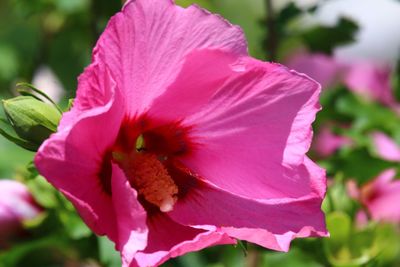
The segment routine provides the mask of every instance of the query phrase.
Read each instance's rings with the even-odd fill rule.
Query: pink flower
[[[289,59],[287,63],[288,67],[300,72],[303,72],[320,83],[323,89],[330,87],[339,82],[340,75],[342,70],[342,65],[337,62],[333,57],[323,54],[318,53],[314,54],[302,53],[298,53]]]
[[[323,127],[319,133],[316,138],[314,147],[313,147],[316,153],[323,157],[327,157],[333,154],[340,148],[344,146],[348,146],[352,144],[352,140],[350,138],[343,136],[336,135],[327,127]]]
[[[388,169],[380,174],[377,178],[363,186],[360,191],[360,197],[361,201],[367,208],[372,219],[379,221],[380,220],[389,222],[396,223],[400,222],[400,180],[393,181],[396,174],[395,169]]]
[[[345,85],[349,87],[350,90],[365,97],[376,101],[388,106],[393,107],[396,105],[396,101],[394,98],[390,82],[391,70],[390,66],[382,65],[369,61],[362,62],[354,62],[347,64],[347,70],[345,71],[344,80]]]
[[[0,180],[0,247],[6,247],[9,243],[11,239],[21,233],[22,229],[21,223],[23,220],[32,219],[40,213],[41,209],[34,201],[31,195],[25,186],[18,182],[11,180]]]
[[[327,234],[320,206],[325,193],[325,172],[305,156],[312,138],[311,124],[318,109],[319,86],[308,78],[277,64],[264,63],[248,57],[245,39],[241,30],[226,21],[195,6],[186,9],[176,6],[169,0],[138,0],[127,2],[122,11],[112,18],[94,50],[92,63],[79,78],[77,96],[72,110],[64,115],[57,132],[41,146],[35,159],[39,171],[73,203],[86,223],[99,235],[106,235],[116,243],[116,249],[121,252],[124,266],[156,266],[170,258],[218,244],[232,244],[237,239],[244,239],[272,249],[287,251],[291,240],[297,237],[323,236]]]
[[[375,150],[379,157],[380,157],[385,160],[399,162],[400,160],[400,146],[395,142],[390,137],[385,134],[381,132],[376,132],[372,133],[372,139]]]

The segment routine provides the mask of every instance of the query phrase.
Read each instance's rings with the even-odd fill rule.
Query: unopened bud
[[[7,118],[18,137],[32,146],[38,148],[52,133],[56,132],[59,121],[61,117],[61,113],[53,106],[30,96],[19,96],[14,98],[6,100],[3,100],[3,105]]]

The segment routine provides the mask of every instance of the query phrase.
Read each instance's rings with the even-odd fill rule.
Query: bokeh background
[[[266,250],[250,244],[242,243],[237,246],[214,247],[166,262],[163,266],[201,267],[326,266],[400,266],[400,136],[400,73],[398,65],[400,52],[400,0],[230,0],[176,0],[177,4],[185,6],[195,3],[215,13],[219,13],[234,24],[240,25],[246,33],[250,55],[260,59],[278,62],[305,73],[323,85],[321,100],[323,107],[314,125],[315,135],[310,157],[326,168],[329,179],[329,190],[323,206],[332,238],[295,240],[289,253],[280,253]],[[0,0],[0,98],[6,99],[17,95],[16,82],[29,82],[45,92],[65,108],[76,93],[77,77],[90,62],[92,49],[110,17],[121,9],[122,2],[115,0]],[[6,240],[0,217],[0,267],[22,266],[111,267],[122,265],[110,241],[93,235],[81,221],[71,205],[42,178],[29,169],[33,154],[0,137],[0,178],[16,180],[25,184],[40,210],[36,216],[16,218],[19,230]],[[5,117],[1,109],[0,116]]]

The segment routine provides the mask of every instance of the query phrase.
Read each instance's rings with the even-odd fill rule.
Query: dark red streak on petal
[[[103,157],[103,161],[101,165],[101,167],[98,174],[99,180],[101,187],[103,190],[103,192],[110,196],[112,195],[111,185],[112,167],[112,153],[108,150]]]
[[[120,150],[130,152],[135,148],[136,140],[141,135],[143,136],[145,147],[144,147],[147,152],[155,154],[159,156],[174,157],[187,155],[197,146],[189,136],[192,127],[182,125],[180,121],[176,121],[168,122],[151,118],[145,115],[139,117],[127,118],[122,123],[115,147]]]

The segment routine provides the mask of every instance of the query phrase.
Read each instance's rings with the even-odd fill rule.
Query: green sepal
[[[31,151],[36,152],[38,148],[38,146],[29,142],[18,137],[13,130],[5,130],[10,127],[9,126],[7,120],[0,118],[0,134],[8,140],[25,149]]]
[[[45,140],[51,135],[49,134],[56,132],[58,124],[61,118],[61,113],[54,107],[31,96],[20,96],[7,100],[3,100],[3,106],[8,120],[18,137],[13,136],[6,132],[4,135],[11,141],[27,149],[35,151],[41,144]],[[28,143],[28,148],[26,147]]]
[[[46,94],[42,91],[38,89],[29,83],[21,82],[21,83],[16,84],[17,88],[22,87],[26,87],[43,97],[51,103],[60,113],[61,114],[63,113],[60,107]],[[26,90],[22,89],[17,89],[20,94],[23,95],[28,93],[31,96],[41,101],[44,101],[41,98]]]

